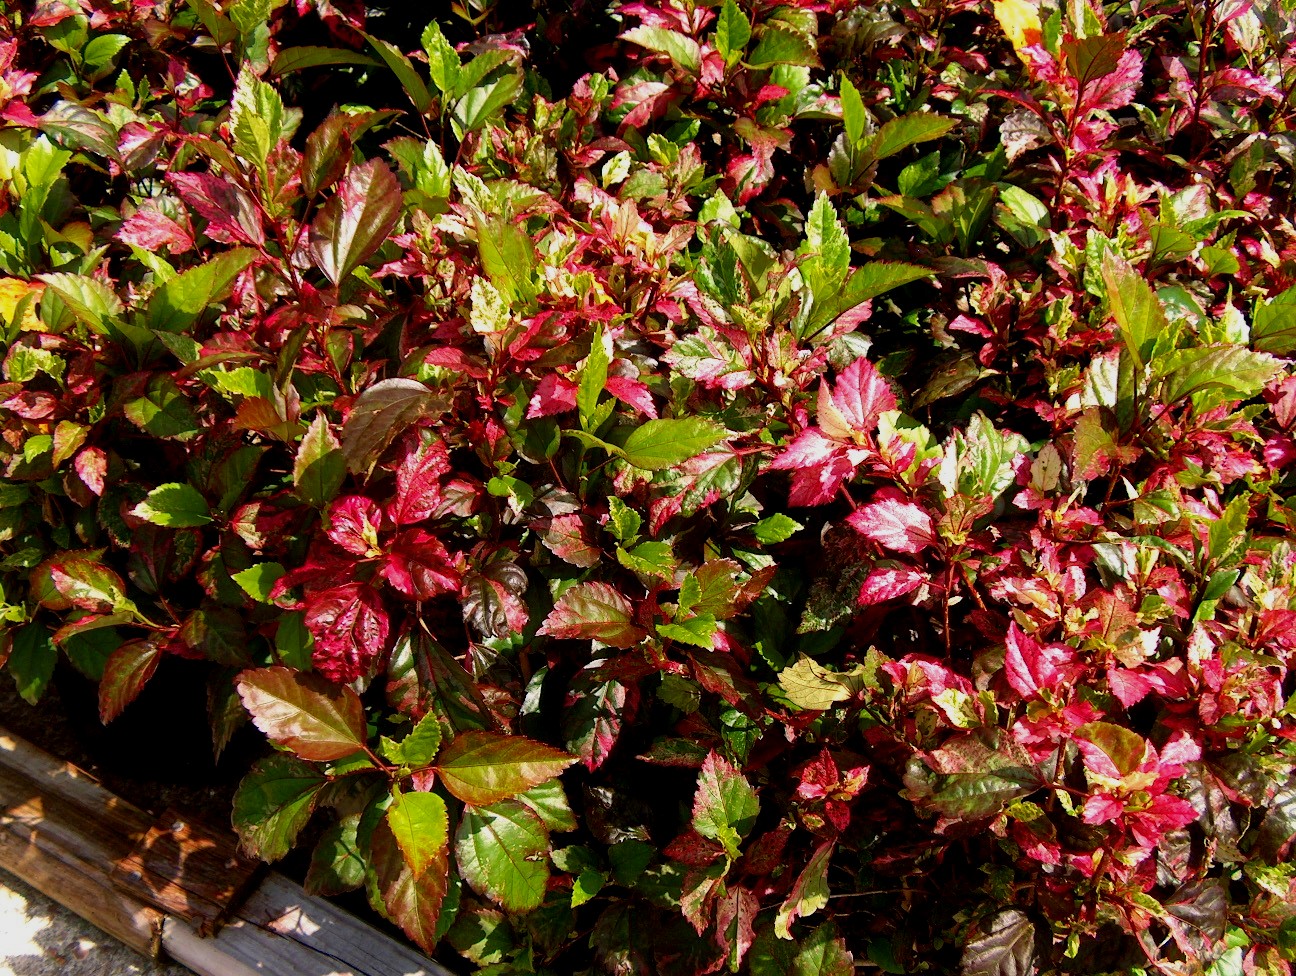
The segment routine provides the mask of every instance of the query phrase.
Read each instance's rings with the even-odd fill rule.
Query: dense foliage
[[[348,0],[10,0],[0,18],[1,573],[6,666],[25,698],[39,699],[61,658],[99,682],[102,720],[114,719],[173,655],[208,661],[215,749],[249,718],[276,747],[240,787],[232,817],[247,849],[271,861],[311,839],[309,885],[326,894],[359,888],[419,945],[493,973],[904,972],[1289,974],[1296,955],[1295,513],[1296,13],[1288,0],[1123,2],[755,0],[541,3],[520,12],[463,0],[426,25]]]

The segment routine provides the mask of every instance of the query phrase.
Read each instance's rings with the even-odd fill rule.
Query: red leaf
[[[1124,51],[1118,60],[1115,69],[1086,87],[1080,106],[1081,112],[1110,111],[1129,105],[1134,99],[1142,80],[1142,58],[1135,50]]]
[[[363,557],[375,557],[382,553],[377,539],[382,517],[381,509],[374,501],[362,496],[345,496],[334,501],[330,508],[327,535],[335,544],[350,553]]]
[[[862,506],[850,515],[846,521],[867,538],[893,551],[908,553],[917,553],[935,542],[931,518],[919,506],[904,500],[896,493],[877,501]]]
[[[565,592],[548,616],[537,633],[565,639],[594,639],[619,648],[632,648],[647,636],[644,630],[632,622],[633,608],[628,599],[612,587],[603,583],[583,583],[573,587]]]
[[[588,769],[595,770],[606,760],[616,743],[625,721],[632,720],[638,697],[637,688],[615,680],[596,682],[590,671],[584,670],[574,678],[565,700],[561,723],[565,747],[576,755]]]
[[[641,380],[621,376],[609,375],[606,380],[606,389],[609,394],[643,414],[655,420],[659,415],[647,387]]]
[[[449,888],[449,868],[448,847],[438,850],[421,872],[414,872],[408,864],[384,818],[375,828],[371,845],[370,862],[373,870],[376,889],[389,916],[411,940],[431,954],[437,942],[437,923],[443,902]]]
[[[541,539],[544,545],[561,559],[578,567],[587,568],[597,565],[602,557],[601,551],[593,541],[590,528],[584,516],[574,513],[551,518],[542,530]]]
[[[386,560],[379,573],[402,593],[417,600],[425,601],[443,593],[459,591],[461,578],[452,558],[440,541],[424,529],[411,529],[397,535],[388,546]]]
[[[445,444],[438,439],[423,440],[420,431],[414,434],[417,446],[404,455],[396,471],[396,494],[388,509],[388,516],[396,526],[405,526],[429,518],[436,514],[442,503],[441,479],[449,473],[450,467]]]
[[[528,404],[527,419],[533,419],[562,413],[576,409],[577,384],[551,371],[545,375],[538,385]]]
[[[718,899],[716,907],[716,940],[725,949],[730,963],[731,971],[735,971],[754,941],[754,923],[759,907],[759,900],[751,891],[742,887],[732,887]]]
[[[317,670],[331,681],[345,683],[367,675],[385,650],[389,631],[389,620],[379,595],[370,585],[359,583],[349,584],[307,593],[304,623],[316,641],[312,659]]]
[[[859,599],[860,605],[872,605],[903,596],[915,590],[928,579],[926,575],[910,568],[900,567],[880,567],[872,570],[862,584]]]

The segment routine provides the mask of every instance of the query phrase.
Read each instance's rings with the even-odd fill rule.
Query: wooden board
[[[172,917],[198,923],[200,932],[212,934],[225,919],[233,906],[242,901],[251,890],[264,865],[241,854],[235,837],[228,828],[220,829],[173,808],[167,810],[149,830],[128,856],[116,865],[112,877],[118,887]]]
[[[125,944],[146,955],[156,957],[160,949],[163,914],[144,901],[119,892],[110,877],[115,862],[129,854],[151,825],[147,815],[103,790],[89,775],[56,760],[0,729],[0,855],[7,870]]]
[[[150,956],[167,956],[204,976],[453,976],[449,971],[324,900],[307,895],[298,885],[277,873],[269,873],[240,905],[236,899],[249,874],[246,862],[234,865],[226,879],[219,876],[234,847],[233,836],[171,812],[159,821],[104,789],[91,776],[0,729],[0,856],[6,869],[132,948]],[[210,860],[188,880],[182,875],[194,851],[207,851]],[[211,935],[211,914],[225,914],[226,924]]]

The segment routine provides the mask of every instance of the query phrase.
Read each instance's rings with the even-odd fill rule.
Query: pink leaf
[[[122,224],[114,237],[122,242],[154,253],[165,248],[172,254],[184,253],[194,246],[193,238],[187,230],[174,220],[157,210],[142,207]]]
[[[1015,621],[1010,624],[1006,644],[1005,666],[1008,682],[1018,693],[1028,698],[1037,697],[1041,691],[1053,689],[1065,676],[1065,667],[1074,657],[1074,650],[1065,644],[1043,645],[1025,633]]]
[[[857,444],[856,435],[872,433],[882,412],[896,409],[897,402],[887,382],[866,359],[860,358],[839,375],[836,386],[830,393],[826,382],[820,386],[817,423],[830,438]]]
[[[102,496],[105,486],[105,480],[107,472],[107,456],[102,449],[95,447],[87,447],[80,451],[74,462],[75,471],[81,480],[94,495]]]
[[[1080,106],[1082,113],[1099,110],[1109,111],[1129,105],[1134,99],[1142,80],[1142,59],[1136,51],[1128,50],[1121,55],[1114,70],[1098,79],[1085,88]]]
[[[260,247],[265,241],[259,210],[251,197],[233,183],[211,174],[199,173],[168,173],[167,178],[183,201],[201,217],[208,221],[206,232],[209,237],[222,243],[241,243]]]
[[[919,506],[901,499],[896,493],[890,496],[860,507],[848,517],[847,522],[867,538],[893,551],[908,553],[917,553],[935,542],[931,518]]]
[[[541,531],[541,540],[546,547],[561,559],[578,567],[587,568],[597,565],[602,557],[601,551],[593,541],[590,528],[585,517],[577,513],[553,517]]]
[[[1083,810],[1083,819],[1085,823],[1096,825],[1117,820],[1124,812],[1124,804],[1113,796],[1099,793],[1091,796],[1086,800]]]
[[[637,379],[619,376],[607,376],[606,385],[607,392],[617,399],[652,419],[656,419],[658,414],[647,387],[643,382]]]
[[[871,571],[862,584],[859,599],[860,605],[872,605],[903,596],[911,592],[928,580],[926,574],[907,568],[880,567]]]
[[[389,631],[389,619],[379,594],[368,584],[349,583],[310,593],[306,599],[305,624],[315,640],[313,659],[316,668],[323,676],[337,683],[347,683],[367,675],[385,650]]]
[[[633,622],[633,608],[628,599],[611,586],[603,583],[583,583],[575,586],[565,592],[548,616],[537,633],[565,639],[593,639],[620,648],[632,648],[645,638],[646,632]]]
[[[577,384],[555,373],[549,373],[544,376],[530,400],[528,406],[527,419],[533,419],[562,413],[576,408]]]

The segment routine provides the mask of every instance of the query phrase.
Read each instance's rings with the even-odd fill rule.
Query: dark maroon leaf
[[[1036,934],[1035,925],[1026,914],[1014,908],[997,913],[981,930],[981,934],[967,943],[962,956],[961,973],[965,976],[1032,976],[1036,970]]]
[[[101,720],[105,725],[114,720],[138,695],[156,671],[162,652],[154,643],[142,640],[134,640],[122,644],[108,657],[99,687],[99,711]]]
[[[338,285],[381,246],[400,218],[402,199],[402,191],[396,178],[381,161],[376,159],[352,168],[342,182],[336,195],[322,207],[310,228],[310,249],[319,267],[334,285]]]
[[[445,409],[444,401],[423,384],[413,379],[395,378],[378,382],[364,391],[355,402],[344,426],[341,448],[349,470],[357,474],[367,474],[386,447],[409,426],[424,418],[436,415]]]

